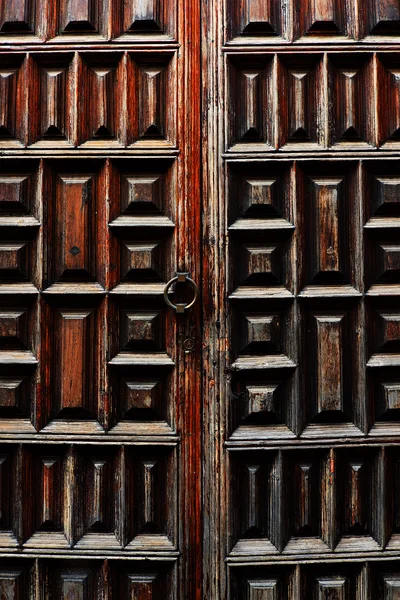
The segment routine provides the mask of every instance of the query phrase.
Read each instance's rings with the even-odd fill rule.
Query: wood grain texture
[[[183,598],[296,600],[313,599],[364,600],[397,597],[400,577],[399,459],[400,413],[399,241],[398,2],[198,0],[62,0],[13,1],[0,5],[0,485],[0,595],[16,598]],[[179,318],[163,304],[164,284],[178,271],[189,271],[203,295],[191,313]]]

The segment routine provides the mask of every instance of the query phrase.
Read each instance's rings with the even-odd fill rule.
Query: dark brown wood
[[[11,0],[0,2],[0,594],[6,598],[159,599],[384,600],[400,595],[400,242],[400,119],[400,3],[396,0]],[[187,272],[201,287],[201,299],[187,315],[177,315],[163,302],[164,285],[178,271]]]

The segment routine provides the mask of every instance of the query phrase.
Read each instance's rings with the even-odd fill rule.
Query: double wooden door
[[[207,598],[211,600],[395,600],[400,593],[400,2],[389,0],[0,0],[0,598],[18,600],[142,600]],[[165,286],[178,272],[185,275],[165,293]],[[184,307],[195,298],[196,283],[202,293],[190,309]]]

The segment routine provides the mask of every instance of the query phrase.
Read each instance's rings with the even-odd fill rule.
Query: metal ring
[[[181,314],[190,309],[196,302],[199,296],[199,289],[196,283],[189,277],[187,273],[177,273],[177,275],[169,281],[166,285],[164,289],[164,298],[167,305],[174,309],[177,313]],[[188,283],[192,287],[194,291],[194,295],[193,299],[190,303],[186,304],[178,304],[176,305],[171,302],[168,296],[169,289],[174,283],[179,281],[183,283]]]

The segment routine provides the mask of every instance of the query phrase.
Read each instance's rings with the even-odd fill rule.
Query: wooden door
[[[396,0],[208,0],[203,3],[203,42],[208,54],[203,63],[205,167],[204,175],[205,231],[204,273],[209,273],[202,302],[212,310],[205,327],[204,509],[205,597],[253,600],[376,600],[400,597],[400,478],[400,294],[400,163],[399,159],[400,105],[400,3]]]
[[[400,596],[400,162],[400,44],[400,3],[396,0],[1,0],[0,12],[0,597],[16,599],[114,599],[385,600]],[[201,300],[180,315],[164,303],[164,286],[178,272],[187,273],[201,288]],[[189,302],[193,292],[184,276],[170,302]]]
[[[199,303],[187,314],[177,316],[163,301],[164,285],[181,270],[200,282],[200,149],[199,8],[196,0],[187,5],[179,0],[0,0],[0,408],[0,598],[5,599],[104,599],[198,598],[201,581],[200,440],[200,387],[201,323]]]

